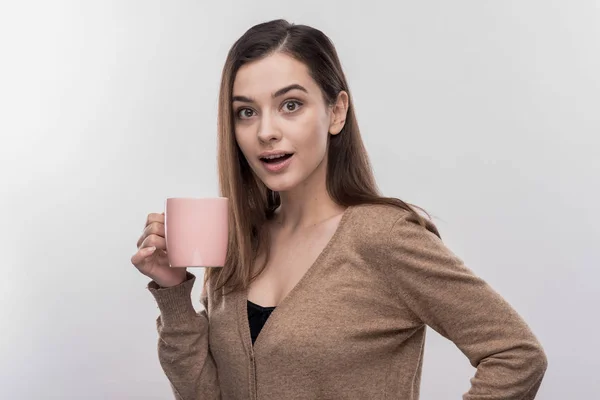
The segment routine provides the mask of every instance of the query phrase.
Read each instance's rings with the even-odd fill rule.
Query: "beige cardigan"
[[[544,350],[524,320],[498,293],[476,275],[431,232],[414,222],[409,213],[396,207],[377,205],[362,205],[347,208],[331,240],[306,274],[270,316],[253,346],[251,340],[247,311],[247,290],[226,295],[207,289],[207,297],[201,298],[205,310],[195,313],[190,294],[196,277],[188,272],[188,280],[175,287],[162,289],[150,281],[148,288],[157,301],[160,312],[157,322],[159,359],[177,399],[274,399],[351,399],[370,400],[387,399],[418,400],[427,325],[454,343],[477,369],[464,400],[518,400],[534,399],[548,365]]]

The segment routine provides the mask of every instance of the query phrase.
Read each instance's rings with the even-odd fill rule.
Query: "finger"
[[[152,223],[153,222],[157,222],[164,223],[165,217],[164,218],[164,213],[158,214],[160,213],[151,213],[147,215],[146,226]]]
[[[140,249],[143,248],[155,246],[158,249],[167,251],[166,250],[166,239],[163,237],[154,234],[150,234],[145,238],[140,247]]]
[[[164,223],[158,222],[155,221],[146,226],[142,234],[138,240],[136,245],[139,249],[142,243],[149,235],[154,234],[165,238],[165,227]]]
[[[156,247],[152,246],[150,247],[146,247],[139,250],[131,257],[131,261],[134,266],[138,267],[146,258],[150,256],[155,252],[156,248]]]

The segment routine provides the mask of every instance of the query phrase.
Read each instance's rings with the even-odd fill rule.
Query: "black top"
[[[248,300],[247,303],[248,318],[249,322],[252,341],[253,345],[262,328],[272,312],[276,307],[263,307]]]

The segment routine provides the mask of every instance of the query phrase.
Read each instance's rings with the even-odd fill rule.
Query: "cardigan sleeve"
[[[436,234],[422,226],[409,213],[405,213],[395,221],[386,239],[387,247],[382,250],[384,272],[392,290],[419,320],[453,342],[477,369],[468,392],[463,395],[463,400],[533,400],[539,388],[547,367],[547,358],[541,345],[524,320],[495,290],[463,264],[462,260],[450,251]]]
[[[148,285],[148,289],[154,297],[160,310],[160,314],[156,321],[158,334],[158,355],[161,366],[171,385],[176,400],[216,400],[221,399],[216,365],[210,351],[208,337],[209,324],[205,296],[201,297],[205,309],[197,313],[193,307],[191,300],[191,293],[195,280],[195,276],[187,271],[186,280],[179,285],[168,288],[161,288],[152,280]]]

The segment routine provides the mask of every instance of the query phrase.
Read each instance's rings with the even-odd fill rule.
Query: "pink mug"
[[[228,213],[229,203],[227,198],[221,197],[213,198],[167,198],[165,205],[165,235],[168,259],[171,267],[224,267],[228,242]]]

